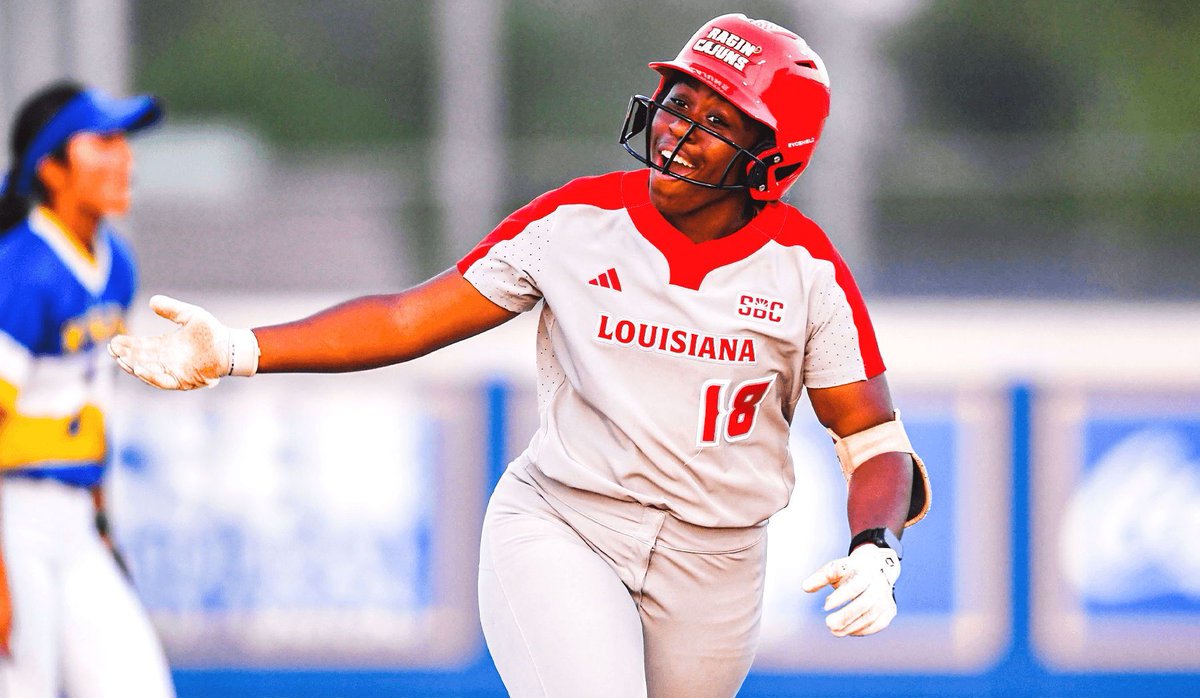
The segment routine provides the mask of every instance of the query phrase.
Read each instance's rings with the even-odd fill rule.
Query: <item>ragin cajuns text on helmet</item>
[[[691,39],[673,61],[650,62],[649,66],[663,75],[652,99],[637,94],[631,101],[620,142],[632,155],[652,168],[702,186],[724,189],[747,188],[751,197],[758,200],[778,200],[809,164],[829,112],[830,84],[823,62],[800,36],[766,20],[752,20],[741,14],[726,14],[708,21]],[[742,149],[702,124],[688,119],[694,129],[698,128],[726,142],[745,155],[748,162],[746,184],[714,184],[692,180],[656,163],[651,155],[648,126],[656,109],[672,110],[658,103],[670,84],[680,74],[692,76],[715,91],[747,115],[770,128],[774,135],[773,143],[759,144],[751,150]],[[629,140],[645,129],[648,138],[644,155],[629,145]]]

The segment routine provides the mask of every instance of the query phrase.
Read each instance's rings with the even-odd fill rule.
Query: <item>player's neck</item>
[[[702,199],[691,205],[679,205],[683,202],[672,202],[676,205],[659,206],[656,202],[656,207],[669,223],[695,243],[700,243],[721,238],[730,235],[745,226],[753,216],[753,210],[747,207],[743,196],[723,196],[712,199]]]
[[[100,220],[99,216],[79,205],[68,197],[58,196],[55,201],[45,203],[43,208],[49,212],[54,220],[63,230],[67,234],[74,238],[80,246],[90,253],[94,253],[94,241]]]

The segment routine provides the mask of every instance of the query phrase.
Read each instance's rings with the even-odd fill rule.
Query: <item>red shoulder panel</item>
[[[878,346],[876,336],[863,298],[850,270],[828,237],[818,225],[792,206],[783,203],[777,204],[787,212],[784,222],[775,234],[775,239],[780,245],[804,247],[814,258],[831,262],[835,270],[835,281],[843,291],[850,306],[857,331],[860,351],[867,377],[872,378],[884,372],[885,368]]]
[[[491,247],[503,241],[513,239],[532,222],[546,217],[562,205],[585,204],[608,210],[614,210],[622,207],[620,181],[625,172],[615,172],[603,175],[579,178],[538,197],[506,218],[474,248],[456,264],[458,269],[464,275],[469,267],[487,254]]]

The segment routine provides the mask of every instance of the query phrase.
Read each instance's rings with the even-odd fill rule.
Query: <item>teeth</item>
[[[694,168],[694,165],[683,158],[678,154],[671,160],[671,151],[664,149],[659,152],[665,161],[673,161],[675,163],[687,168]]]

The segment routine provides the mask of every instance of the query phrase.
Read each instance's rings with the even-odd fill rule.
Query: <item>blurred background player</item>
[[[136,285],[134,261],[126,244],[104,220],[129,210],[132,154],[125,135],[158,122],[163,110],[150,95],[117,100],[99,91],[64,82],[51,85],[28,99],[16,116],[10,138],[10,162],[0,199],[0,422],[0,524],[3,528],[0,603],[0,695],[16,698],[90,697],[173,696],[168,668],[161,647],[116,556],[107,530],[102,483],[108,453],[104,411],[113,378],[102,348],[121,328]]]
[[[850,273],[820,228],[779,199],[807,166],[829,111],[829,81],[821,60],[800,37],[772,23],[727,14],[705,24],[674,60],[650,64],[662,76],[654,96],[633,98],[620,142],[649,169],[578,179],[533,201],[505,220],[454,268],[405,293],[358,298],[298,322],[249,330],[229,330],[204,309],[161,296],[150,299],[155,311],[183,327],[160,337],[116,337],[109,348],[125,370],[162,389],[190,389],[257,372],[351,371],[404,362],[504,323],[544,301],[538,340],[540,428],[497,485],[486,514],[480,553],[479,594],[481,618],[489,649],[508,690],[516,696],[734,696],[755,657],[762,608],[766,521],[787,504],[794,482],[787,435],[797,402],[806,387],[816,415],[833,433],[849,489],[850,552],[809,576],[805,589],[836,588],[826,601],[827,625],[836,636],[872,634],[888,626],[896,612],[892,589],[900,571],[900,534],[929,508],[928,481],[894,410],[870,321]]]

